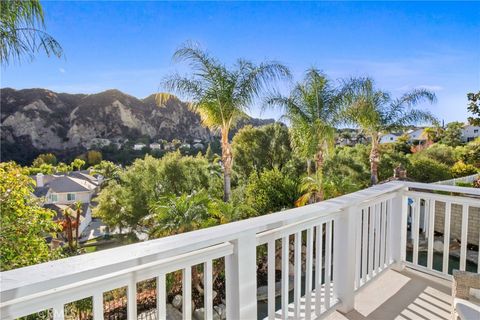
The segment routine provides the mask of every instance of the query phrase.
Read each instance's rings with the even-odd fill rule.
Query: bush
[[[300,182],[283,174],[277,169],[273,169],[271,170],[266,170],[259,174],[252,173],[245,188],[245,200],[246,204],[252,207],[256,211],[257,215],[262,215],[293,207],[295,201],[299,196],[298,187]]]
[[[465,164],[463,161],[459,161],[455,163],[451,169],[452,177],[457,178],[472,175],[477,173],[478,169],[477,168],[470,164]]]
[[[412,179],[419,182],[429,183],[451,179],[452,177],[449,166],[438,162],[432,159],[423,157],[418,159],[412,159],[407,168],[407,176]]]
[[[427,158],[431,159],[444,164],[448,166],[452,166],[458,159],[454,148],[446,145],[437,143],[432,145],[426,149],[412,155],[412,159]]]

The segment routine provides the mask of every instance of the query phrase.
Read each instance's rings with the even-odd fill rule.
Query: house
[[[190,149],[191,147],[192,146],[188,143],[182,143],[180,147],[182,149]]]
[[[146,147],[146,145],[142,143],[138,143],[140,144],[134,144],[133,149],[139,151]]]
[[[198,150],[202,150],[204,149],[204,145],[201,143],[195,143],[194,145],[193,143],[193,148]]]
[[[56,214],[52,220],[60,222],[65,220],[65,211],[68,212],[72,220],[76,220],[76,215],[77,213],[74,205],[61,204],[53,203],[49,203],[51,204],[46,204],[42,207],[53,210]],[[79,233],[80,236],[84,230],[85,230],[92,220],[92,216],[91,207],[89,203],[82,203],[81,208],[80,214]]]
[[[479,137],[480,137],[480,126],[475,126],[468,124],[467,124],[463,126],[462,131],[462,140],[465,142],[469,142],[474,140]]]
[[[381,136],[379,142],[380,144],[393,143],[397,141],[399,137],[398,135],[392,133],[388,133]]]
[[[90,205],[92,198],[98,190],[103,180],[100,176],[97,177],[90,175],[88,171],[84,170],[82,171],[77,171],[61,174],[44,175],[39,172],[34,178],[36,182],[33,194],[38,198],[42,199],[44,207],[54,210],[57,214],[54,220],[61,220],[65,209],[69,210],[73,210],[75,202],[80,202],[82,205],[82,214],[81,223],[79,229],[80,234],[86,228],[92,219]]]
[[[158,143],[151,143],[149,146],[151,150],[161,150],[161,145]]]
[[[407,136],[408,134],[409,140],[412,144],[413,143],[419,144],[424,142],[428,139],[426,137],[423,133],[425,129],[426,128],[414,128],[416,129],[411,129],[406,132]]]

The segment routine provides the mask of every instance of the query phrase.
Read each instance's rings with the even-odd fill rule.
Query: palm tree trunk
[[[224,194],[223,201],[228,202],[231,195],[231,174],[233,158],[231,145],[228,140],[228,129],[222,129],[221,135],[222,155],[222,160],[224,168]]]
[[[323,150],[319,150],[315,156],[315,158],[316,174],[322,176],[323,174],[324,159]],[[324,195],[322,186],[320,186],[314,197],[314,202],[319,202],[323,200],[324,199]]]
[[[78,246],[79,242],[79,232],[80,216],[80,209],[77,209],[76,216],[76,246]]]
[[[378,183],[378,167],[380,159],[379,147],[378,143],[378,139],[377,135],[372,135],[372,146],[370,154],[370,158],[371,174],[371,185],[374,185]]]

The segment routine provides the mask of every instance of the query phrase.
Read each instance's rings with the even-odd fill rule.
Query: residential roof
[[[43,178],[44,185],[41,187],[35,187],[33,192],[35,196],[40,197],[46,196],[49,190],[59,193],[76,192],[85,192],[94,191],[98,184],[98,179],[91,175],[86,171],[75,171],[67,173],[62,174],[44,175]],[[36,177],[31,176],[35,181]]]
[[[46,204],[42,207],[50,209],[56,212],[56,214],[53,219],[54,221],[63,220],[64,218],[64,211],[66,208],[72,217],[76,217],[76,212],[75,207],[72,203],[72,205],[60,204]],[[89,203],[83,203],[81,207],[81,210],[80,221],[84,220],[87,213],[89,207]]]

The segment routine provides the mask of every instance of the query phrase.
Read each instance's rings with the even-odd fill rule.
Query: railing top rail
[[[452,192],[458,194],[480,196],[480,189],[476,188],[466,187],[453,186],[449,185],[431,184],[411,182],[402,182],[404,186],[409,188],[421,190],[437,191]]]
[[[110,273],[144,264],[160,259],[164,259],[239,238],[245,234],[254,234],[316,217],[322,218],[351,206],[358,206],[384,194],[396,192],[405,187],[404,182],[389,182],[352,193],[347,195],[306,206],[287,210],[249,219],[186,233],[143,242],[49,262],[8,271],[0,273],[1,289],[0,287],[1,303],[27,295],[95,277],[104,274]]]

